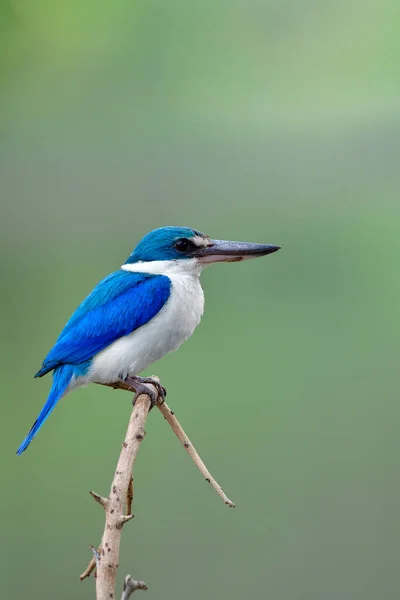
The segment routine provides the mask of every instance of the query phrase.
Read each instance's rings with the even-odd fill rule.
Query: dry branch
[[[162,404],[157,404],[157,406],[165,418],[195,464],[198,468],[205,479],[215,490],[227,506],[234,508],[235,504],[228,498],[221,487],[208,470],[198,453],[181,426],[174,413],[165,402]]]
[[[125,523],[133,518],[131,511],[134,492],[132,471],[138,451],[145,434],[144,426],[151,406],[150,396],[146,394],[140,394],[137,398],[131,414],[126,435],[119,458],[109,496],[105,498],[92,491],[90,493],[96,502],[104,508],[106,516],[105,528],[100,546],[97,550],[92,546],[93,557],[85,571],[80,576],[81,581],[89,576],[96,567],[96,600],[111,600],[116,598],[116,579],[119,560],[120,542],[122,529]],[[165,402],[159,401],[157,406],[207,482],[214,488],[225,504],[231,507],[235,507],[234,503],[228,498],[221,487],[210,473],[178,421],[174,413]],[[136,589],[148,589],[144,582],[134,580],[131,576],[126,576],[122,600],[127,600]],[[130,392],[135,392],[134,388],[123,382],[117,382],[108,386],[117,389],[123,389]],[[126,514],[123,513],[126,505]],[[157,394],[157,389],[153,387]]]
[[[97,567],[96,590],[97,600],[111,600],[115,598],[116,580],[119,558],[121,533],[124,523],[133,516],[124,514],[124,508],[132,476],[132,470],[140,446],[145,434],[144,426],[151,406],[151,401],[148,395],[141,394],[136,400],[130,419],[126,435],[119,458],[106,508],[106,522],[101,544],[101,558]]]
[[[128,600],[134,591],[139,590],[147,590],[148,588],[145,582],[133,579],[131,575],[126,575],[124,582],[124,586],[122,595],[121,600]]]
[[[82,581],[87,578],[89,577],[96,567],[96,562],[94,556],[90,561],[84,572],[80,575],[80,581]],[[101,550],[100,546],[97,550],[99,553]],[[89,547],[92,548],[92,546]]]
[[[227,497],[222,488],[210,473],[193,445],[178,421],[174,413],[165,402],[161,403],[158,403],[157,406],[188,453],[198,468],[205,479],[215,490],[227,506],[234,508],[235,504]],[[107,384],[115,389],[120,389],[132,392],[136,391],[132,387],[123,381]]]
[[[98,554],[99,558],[92,560],[85,571],[81,576],[81,580],[89,576],[96,566],[96,600],[110,600],[115,599],[116,587],[116,578],[119,560],[120,542],[123,525],[134,517],[131,513],[124,514],[124,507],[126,503],[129,509],[133,495],[132,470],[139,448],[145,436],[144,426],[151,406],[150,396],[141,393],[137,398],[131,414],[126,435],[119,458],[108,498],[103,498],[94,492],[90,492],[92,496],[105,510],[106,517],[104,532]]]

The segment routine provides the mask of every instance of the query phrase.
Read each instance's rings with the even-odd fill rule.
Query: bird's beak
[[[237,262],[262,256],[273,253],[280,249],[280,246],[259,244],[253,243],[218,240],[210,240],[209,245],[196,251],[195,255],[202,264],[209,264],[217,262]]]

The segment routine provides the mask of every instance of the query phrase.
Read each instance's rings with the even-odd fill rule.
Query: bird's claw
[[[167,393],[165,388],[156,380],[150,377],[148,378],[142,378],[137,376],[135,377],[129,377],[125,379],[126,383],[130,384],[135,390],[135,395],[133,400],[133,404],[135,404],[137,397],[142,394],[145,394],[149,396],[151,401],[151,406],[150,410],[158,403],[163,404]],[[157,391],[155,391],[151,385],[155,387]]]

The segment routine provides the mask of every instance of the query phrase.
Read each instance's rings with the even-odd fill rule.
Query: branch
[[[157,406],[186,450],[193,461],[198,468],[205,479],[215,490],[227,506],[234,508],[235,504],[228,498],[221,487],[215,479],[210,473],[177,419],[174,413],[164,401],[162,404],[158,403]],[[119,381],[111,384],[102,384],[116,389],[120,389],[132,392],[136,390],[123,381]]]
[[[151,398],[146,394],[141,394],[137,398],[130,417],[127,431],[114,476],[109,496],[105,498],[92,491],[90,493],[96,502],[104,508],[106,515],[105,527],[100,547],[96,550],[92,547],[93,557],[88,566],[80,577],[81,581],[89,576],[97,568],[96,585],[96,600],[111,600],[115,598],[116,580],[119,558],[121,533],[124,524],[133,518],[131,511],[133,496],[133,484],[132,471],[138,451],[145,434],[144,426],[151,406]],[[205,479],[216,491],[228,507],[235,507],[234,503],[228,498],[217,481],[213,478],[172,411],[165,402],[157,402],[157,406]],[[136,589],[147,589],[146,585],[142,582],[134,580],[131,576],[126,576],[122,600],[127,600]],[[102,384],[117,389],[135,392],[134,388],[124,382],[120,381],[112,384]],[[124,514],[124,504],[128,514]]]
[[[90,561],[87,567],[84,572],[80,575],[80,581],[83,581],[84,579],[89,577],[96,567],[96,562],[94,556]],[[99,553],[101,550],[100,546],[97,550]],[[89,547],[92,548],[92,546]]]
[[[133,497],[132,476],[132,470],[140,446],[145,436],[144,426],[151,406],[151,398],[146,394],[141,394],[137,398],[131,414],[126,435],[119,458],[108,498],[104,498],[91,491],[91,495],[105,510],[105,527],[99,551],[94,554],[94,558],[81,576],[81,580],[89,576],[97,565],[96,582],[96,600],[110,600],[115,599],[116,587],[116,578],[119,560],[121,534],[124,524],[134,517],[130,514],[124,515],[124,504]]]
[[[126,575],[124,582],[124,586],[122,595],[121,600],[128,600],[133,592],[137,590],[147,590],[148,588],[146,584],[142,581],[138,581],[133,579],[131,575]]]
[[[104,508],[106,509],[108,503],[108,499],[106,498],[104,498],[93,491],[88,492],[90,493],[94,500],[98,503]]]
[[[162,404],[157,404],[157,406],[186,450],[193,461],[198,468],[205,479],[215,490],[227,506],[234,508],[235,504],[227,497],[222,488],[208,470],[198,453],[181,426],[174,413],[165,402]]]

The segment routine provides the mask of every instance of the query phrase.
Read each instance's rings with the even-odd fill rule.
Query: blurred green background
[[[1,253],[2,465],[0,572],[1,598],[62,599],[94,598],[93,580],[80,583],[78,578],[90,557],[89,544],[99,543],[104,515],[89,497],[88,489],[107,494],[130,411],[130,395],[95,386],[76,392],[59,405],[31,447],[20,459],[14,453],[46,399],[51,380],[32,378],[71,312],[101,277],[118,267],[146,231],[165,224],[190,225],[215,237],[281,244],[284,250],[266,259],[240,264],[214,266],[202,275],[207,301],[202,325],[182,349],[151,368],[168,388],[169,401],[209,467],[238,507],[229,511],[201,477],[158,412],[151,413],[136,469],[135,520],[124,530],[119,585],[128,571],[149,584],[146,598],[181,599],[372,600],[398,597],[399,541],[399,404],[398,400],[399,262],[400,43],[398,2],[363,0],[208,0],[201,2],[150,0],[0,0]]]

